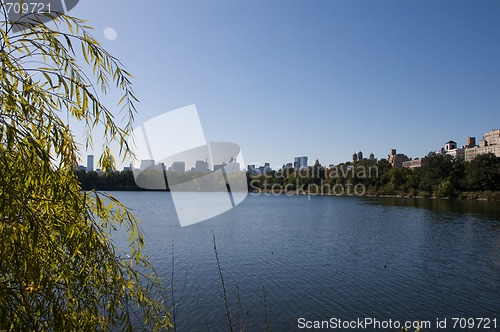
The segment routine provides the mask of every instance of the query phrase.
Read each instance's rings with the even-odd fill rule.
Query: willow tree
[[[127,140],[131,132],[136,99],[131,88],[130,76],[118,60],[104,50],[92,36],[82,20],[60,13],[47,13],[53,20],[49,23],[33,20],[13,22],[8,20],[4,3],[0,2],[1,9],[0,44],[0,238],[0,330],[106,330],[118,328],[124,330],[137,329],[136,324],[148,329],[159,330],[170,326],[169,314],[161,298],[163,291],[159,278],[141,252],[143,241],[137,219],[118,201],[105,193],[82,192],[73,168],[78,160],[79,148],[70,124],[80,122],[86,129],[83,144],[89,147],[96,129],[103,133],[104,151],[99,162],[104,171],[113,169],[113,158],[108,147],[112,144],[119,145],[121,157],[127,158],[130,154]],[[130,244],[124,252],[115,247],[111,239],[112,233],[118,228],[128,230]],[[99,97],[111,89],[120,90],[123,96],[115,110],[106,107]],[[119,124],[113,116],[121,112],[125,118]]]

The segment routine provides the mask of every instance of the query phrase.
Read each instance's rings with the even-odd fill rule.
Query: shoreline
[[[359,197],[382,198],[414,199],[454,200],[463,201],[483,201],[496,202],[500,201],[500,192],[464,192],[458,193],[456,197],[443,197],[419,195],[415,195],[381,194],[366,194],[358,195],[354,193],[349,194],[319,193],[309,192],[305,190],[286,191],[268,190],[248,190],[249,195],[268,195],[307,196],[318,196],[341,197]],[[170,192],[170,190],[158,189],[160,190],[151,190],[138,188],[120,189],[103,189],[94,188],[90,189],[81,189],[84,191],[111,192]],[[210,193],[213,191],[206,191],[206,193]],[[216,191],[220,193],[225,191]]]
[[[344,194],[340,195],[329,193],[318,193],[308,192],[303,190],[299,191],[286,191],[258,190],[260,191],[249,191],[249,194],[281,195],[296,196],[322,196],[345,197],[359,197],[382,198],[414,199],[432,199],[468,201],[489,201],[491,202],[500,201],[500,192],[489,192],[485,193],[475,192],[462,192],[457,194],[457,197],[444,197],[430,196],[418,195],[412,196],[408,195],[386,194],[365,194],[361,195],[351,194]],[[494,197],[484,197],[484,194]]]

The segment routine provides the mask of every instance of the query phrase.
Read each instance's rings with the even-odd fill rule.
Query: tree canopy
[[[385,158],[375,163],[369,160],[343,163],[328,168],[323,167],[319,170],[312,170],[318,166],[299,171],[292,168],[270,172],[266,174],[248,174],[249,190],[257,191],[262,190],[283,191],[283,192],[315,189],[319,187],[319,192],[338,195],[343,190],[335,190],[335,186],[352,187],[359,185],[367,190],[359,191],[369,195],[393,195],[415,197],[440,197],[474,199],[480,198],[496,200],[500,200],[500,159],[493,154],[481,154],[469,161],[459,160],[443,154],[430,153],[422,162],[421,167],[413,169],[392,167]]]
[[[120,155],[125,158],[130,155],[127,140],[132,129],[136,99],[131,87],[131,76],[119,61],[105,50],[92,36],[82,20],[60,13],[45,13],[52,16],[49,23],[38,21],[12,22],[8,20],[4,3],[0,1],[0,108],[0,330],[75,330],[88,331],[113,329],[132,330],[140,322],[149,329],[159,330],[170,326],[169,314],[162,299],[163,291],[160,280],[147,260],[142,254],[143,241],[138,222],[124,205],[109,195],[92,191],[83,193],[73,169],[78,160],[79,146],[76,141],[70,123],[80,122],[85,125],[85,146],[91,148],[93,135],[97,128],[103,129],[103,153],[98,162],[105,172],[113,169],[113,159],[109,147],[114,141],[120,148]],[[120,90],[123,95],[116,110],[108,109],[99,98],[111,89]],[[118,249],[113,244],[111,234],[118,228],[129,231],[130,247]],[[114,119],[118,111],[125,116],[125,125],[119,125]]]

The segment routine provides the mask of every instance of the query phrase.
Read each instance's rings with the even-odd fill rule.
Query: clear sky
[[[130,1],[82,0],[69,14],[88,20],[95,28],[94,36],[135,75],[134,88],[141,102],[138,107],[137,125],[168,111],[195,103],[208,141],[229,141],[240,145],[247,163],[270,162],[273,167],[279,167],[296,156],[307,155],[311,164],[318,157],[323,165],[351,160],[352,153],[362,149],[366,157],[372,151],[377,158],[386,157],[391,147],[411,157],[420,157],[440,148],[451,138],[462,146],[469,135],[480,139],[485,132],[500,126],[500,1],[426,0],[420,1],[390,0],[289,0],[285,1],[253,0],[249,1],[185,0]]]

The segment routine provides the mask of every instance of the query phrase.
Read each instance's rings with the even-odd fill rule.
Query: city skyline
[[[136,122],[142,123],[158,115],[188,105],[197,104],[208,141],[235,141],[241,146],[247,164],[269,162],[273,168],[292,161],[294,156],[307,155],[311,158],[334,164],[344,161],[355,151],[373,152],[377,157],[385,157],[391,147],[412,156],[424,156],[438,143],[469,136],[479,137],[491,129],[491,124],[500,122],[499,108],[500,102],[500,46],[497,42],[500,31],[500,3],[496,1],[469,2],[444,0],[439,2],[413,1],[299,1],[292,4],[286,1],[229,3],[224,1],[189,1],[183,2],[153,1],[154,11],[129,10],[138,3],[123,1],[119,4],[91,0],[79,3],[71,13],[95,26],[94,34],[112,54],[119,58],[134,76],[133,84],[140,101]],[[98,140],[93,149],[82,153],[100,155]],[[102,99],[114,105],[117,97],[112,94]],[[110,28],[116,33],[110,39]],[[101,12],[114,13],[103,16]]]
[[[135,168],[131,166],[124,166],[122,170],[144,169],[154,166],[160,166],[166,170],[179,173],[188,172],[207,172],[212,171],[224,166],[231,165],[232,171],[240,170],[244,170],[254,174],[262,174],[272,170],[277,170],[292,167],[298,169],[302,169],[311,165],[309,162],[309,156],[301,156],[299,157],[294,157],[292,162],[283,163],[281,167],[271,167],[270,163],[266,162],[261,164],[255,163],[245,163],[241,164],[236,157],[230,157],[227,163],[224,162],[218,165],[212,165],[206,160],[196,160],[193,167],[187,168],[184,161],[175,161],[169,166],[151,159],[140,160],[139,167]],[[457,159],[461,159],[467,161],[472,160],[476,155],[487,153],[492,153],[500,158],[500,129],[493,129],[484,134],[477,145],[476,137],[467,136],[465,145],[459,146],[456,141],[450,140],[436,150],[430,150],[429,153],[445,153]],[[363,152],[360,150],[352,155],[352,159],[343,161],[337,164],[342,164],[350,161],[355,162],[361,160],[369,160],[375,163],[381,159],[386,159],[393,166],[398,168],[402,167],[415,168],[420,167],[422,162],[428,154],[421,156],[413,156],[409,157],[406,153],[397,153],[397,149],[391,148],[387,157],[376,158],[374,154],[370,153],[368,157],[363,157]],[[94,168],[94,155],[87,155],[87,168],[80,164],[76,169],[87,171]],[[319,164],[331,166],[336,164],[331,163]],[[319,158],[313,159],[317,162]]]

